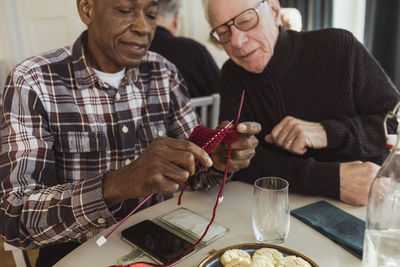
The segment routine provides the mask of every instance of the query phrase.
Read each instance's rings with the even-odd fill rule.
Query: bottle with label
[[[387,136],[388,146],[392,150],[383,164],[372,184],[370,189],[369,198],[367,209],[366,228],[364,242],[362,266],[365,267],[396,267],[400,266],[400,140],[400,133],[398,133],[397,138],[393,138],[397,135]],[[385,118],[385,132],[387,135],[386,122],[387,118]],[[399,118],[396,111],[396,118]]]

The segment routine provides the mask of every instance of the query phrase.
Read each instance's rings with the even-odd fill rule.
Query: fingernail
[[[213,165],[213,162],[211,158],[209,158],[208,161],[208,165],[211,166]]]
[[[245,124],[241,124],[238,126],[239,130],[243,131],[247,130],[247,126]]]

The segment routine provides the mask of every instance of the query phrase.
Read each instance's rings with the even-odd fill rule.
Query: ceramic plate
[[[276,249],[281,252],[284,256],[288,256],[292,255],[300,257],[309,262],[312,267],[319,267],[316,263],[307,257],[300,253],[291,249],[275,245],[270,244],[252,243],[247,243],[243,244],[239,244],[224,248],[213,253],[205,259],[199,264],[199,267],[223,267],[220,261],[221,256],[226,250],[233,249],[241,249],[246,251],[252,256],[255,251],[261,248],[272,248]]]

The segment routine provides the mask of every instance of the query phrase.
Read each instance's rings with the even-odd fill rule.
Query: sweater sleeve
[[[318,195],[338,199],[340,198],[340,162],[321,162],[311,158],[302,158],[282,151],[278,151],[268,148],[268,144],[261,144],[256,150],[256,155],[252,160],[249,168],[241,170],[235,174],[234,178],[246,182],[253,183],[258,178],[266,176],[276,176],[286,179],[289,183],[289,188],[290,192],[299,193],[307,195]]]
[[[321,121],[326,130],[328,139],[328,148],[332,148],[339,154],[350,156],[357,156],[361,158],[379,156],[387,152],[383,127],[383,118],[396,104],[400,99],[399,94],[390,79],[376,61],[363,46],[353,37],[349,51],[348,76],[351,83],[352,91],[357,113],[352,116],[341,115]],[[395,131],[396,125],[391,124],[389,130]]]

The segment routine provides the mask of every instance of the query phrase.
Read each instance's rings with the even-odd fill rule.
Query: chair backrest
[[[7,251],[11,251],[13,255],[14,260],[16,267],[29,267],[31,266],[27,255],[26,251],[13,246],[9,244],[4,242],[4,250]]]
[[[203,124],[204,125],[212,129],[216,129],[214,128],[218,125],[220,106],[220,94],[216,93],[211,95],[202,97],[198,97],[192,98],[190,102],[192,106],[199,114]]]

